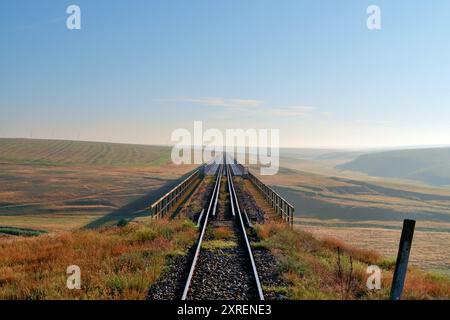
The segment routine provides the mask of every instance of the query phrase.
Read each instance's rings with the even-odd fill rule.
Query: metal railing
[[[167,193],[158,200],[151,205],[149,209],[152,216],[156,218],[160,218],[164,216],[168,212],[178,203],[193,184],[200,176],[200,168],[194,172],[188,177]]]
[[[271,188],[265,184],[254,175],[250,172],[248,172],[248,178],[262,194],[268,203],[285,222],[292,226],[294,222],[294,213],[295,209],[293,205],[292,205]]]

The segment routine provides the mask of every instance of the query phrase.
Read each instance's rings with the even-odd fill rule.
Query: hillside
[[[363,172],[372,176],[407,179],[419,181],[427,184],[443,186],[450,185],[450,148],[433,148],[431,149],[418,149],[382,152],[362,155],[351,161],[335,167],[339,169]]]
[[[0,138],[0,162],[20,164],[27,163],[58,165],[62,164],[85,165],[133,165],[164,164],[169,160],[170,154],[170,148],[162,146],[153,146],[97,142],[72,141],[62,140],[15,139],[8,139]]]
[[[21,139],[0,139],[0,234],[9,233],[25,233],[29,229],[49,232],[71,230],[85,226],[111,224],[125,216],[146,214],[140,212],[155,198],[195,166],[177,166],[170,163],[170,147],[118,144],[112,143]]]
[[[353,151],[355,152],[347,151],[335,151],[337,152],[332,152],[319,155],[313,160],[320,160],[318,161],[325,160],[345,160],[349,161],[354,159],[361,155],[366,154],[366,152],[360,151],[361,152]]]
[[[435,270],[450,275],[450,253],[445,245],[450,243],[450,190],[438,187],[378,179],[361,180],[335,176],[333,172],[323,175],[309,172],[310,164],[299,160],[296,166],[293,161],[290,168],[281,167],[277,175],[259,177],[266,183],[270,185],[280,194],[295,206],[296,222],[297,227],[310,232],[319,237],[332,235],[337,238],[356,246],[369,249],[375,249],[384,255],[393,258],[395,257],[403,219],[413,219],[417,221],[414,245],[410,261],[412,265],[425,270]],[[347,171],[343,173],[348,177],[354,176]],[[252,172],[259,172],[254,168]],[[303,168],[308,171],[299,170]]]

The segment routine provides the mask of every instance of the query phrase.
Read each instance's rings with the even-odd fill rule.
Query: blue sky
[[[0,137],[24,137],[93,140],[153,144],[168,144],[172,130],[179,128],[192,129],[194,120],[203,120],[205,128],[279,128],[281,146],[298,147],[366,147],[450,144],[450,1],[317,0],[313,1],[226,0],[146,0],[44,1],[4,0],[0,5]],[[371,3],[381,7],[382,30],[372,32],[366,28],[366,9]],[[66,29],[66,7],[71,4],[79,4],[82,14],[82,30]]]

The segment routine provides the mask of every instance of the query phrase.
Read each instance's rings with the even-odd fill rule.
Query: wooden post
[[[394,274],[391,289],[390,298],[393,300],[399,300],[402,296],[407,269],[410,253],[414,231],[416,221],[406,219],[403,223],[402,233],[401,236]]]

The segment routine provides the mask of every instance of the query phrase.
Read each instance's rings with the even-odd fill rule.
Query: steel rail
[[[251,247],[249,242],[241,212],[238,201],[230,169],[228,165],[226,167],[227,173],[227,177],[230,183],[231,187],[229,191],[231,200],[231,203],[235,202],[235,206],[232,205],[232,210],[234,211],[236,207],[238,217],[240,222],[241,230],[243,233],[244,238],[247,250],[251,263],[252,269],[256,284],[259,298],[261,300],[265,300],[264,296],[258,273],[254,259]],[[235,214],[233,211],[233,216]]]
[[[217,205],[218,195],[220,192],[220,184],[223,170],[221,165],[218,172],[212,197],[207,211],[205,217],[205,219],[195,252],[194,257],[186,283],[181,300],[186,300],[196,265],[199,255],[203,239],[207,226],[212,204],[214,203],[213,211],[215,213]]]
[[[230,190],[229,194],[230,192],[230,199],[231,197],[231,187],[232,189],[229,177],[230,176],[229,173],[228,166],[226,170],[227,179],[228,189]],[[234,204],[233,200],[231,198],[230,204],[231,202],[232,216],[235,217],[235,213]]]
[[[219,175],[222,172],[218,171],[213,190],[213,194],[212,194],[210,202],[208,208],[207,213],[209,213],[214,202],[213,199],[215,199],[215,196],[217,192],[218,181],[220,180]],[[201,223],[201,222],[199,219],[198,224],[199,226]],[[202,217],[198,218],[200,219]]]
[[[201,221],[202,220],[205,209],[202,209],[197,222],[197,227],[200,227]]]
[[[220,192],[221,180],[223,172],[223,168],[221,165],[219,168],[218,178],[218,182],[217,189],[216,191],[214,204],[212,214],[214,216],[216,215],[216,211],[217,207],[218,199]]]
[[[245,209],[244,210],[244,215],[246,222],[246,223],[249,228],[253,228],[253,226],[249,218]]]

